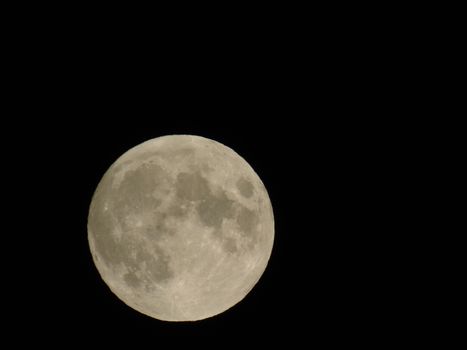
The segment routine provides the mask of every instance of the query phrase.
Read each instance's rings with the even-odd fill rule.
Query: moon
[[[88,220],[88,239],[93,260],[101,277],[115,295],[130,307],[148,316],[165,321],[196,321],[222,313],[242,300],[256,284],[265,270],[272,251],[274,236],[274,220],[272,206],[265,186],[250,165],[232,149],[220,143],[200,136],[184,135],[170,135],[149,140],[132,148],[115,161],[103,176],[96,189],[90,205]]]

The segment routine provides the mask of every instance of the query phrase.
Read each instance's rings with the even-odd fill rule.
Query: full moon
[[[168,321],[196,321],[217,315],[232,307],[244,298],[259,280],[267,265],[272,250],[274,238],[274,221],[271,203],[264,184],[248,163],[232,149],[218,142],[203,137],[187,135],[171,135],[155,138],[132,148],[115,161],[101,179],[91,201],[88,219],[88,239],[93,260],[101,277],[116,296],[133,309],[156,319]]]

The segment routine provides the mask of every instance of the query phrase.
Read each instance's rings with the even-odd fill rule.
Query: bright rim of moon
[[[88,220],[88,238],[93,259],[100,275],[113,292],[130,307],[157,319],[171,321],[192,321],[204,319],[221,313],[242,300],[258,281],[265,269],[272,251],[274,236],[274,221],[271,203],[262,181],[246,161],[231,149],[215,141],[203,137],[186,135],[172,135],[152,139],[127,151],[106,172],[98,185],[91,202]]]

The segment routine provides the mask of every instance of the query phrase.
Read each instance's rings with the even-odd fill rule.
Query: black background
[[[384,257],[391,242],[391,215],[401,215],[397,210],[388,212],[380,201],[397,193],[396,180],[404,175],[390,166],[394,150],[404,137],[407,124],[396,118],[400,111],[393,101],[403,99],[390,80],[397,80],[395,66],[378,58],[385,55],[384,48],[356,40],[344,30],[334,33],[331,28],[323,27],[311,40],[299,35],[283,35],[281,30],[234,43],[235,32],[204,41],[188,32],[177,34],[178,40],[160,39],[149,44],[136,36],[93,34],[70,30],[62,35],[54,27],[44,33],[28,32],[21,44],[26,49],[13,55],[17,69],[9,89],[12,94],[10,115],[1,130],[4,143],[4,163],[12,182],[4,182],[4,193],[13,193],[6,217],[14,232],[14,242],[3,247],[15,281],[4,288],[13,295],[5,305],[15,315],[10,322],[37,340],[76,342],[89,339],[118,344],[131,344],[135,341],[151,344],[162,336],[224,336],[234,340],[247,336],[268,339],[310,340],[315,343],[336,343],[365,338],[387,330],[384,320],[400,291],[388,292],[392,287],[380,276],[388,276]],[[192,134],[214,139],[232,148],[249,162],[264,182],[272,202],[275,218],[275,241],[270,261],[262,278],[244,300],[226,312],[209,319],[193,323],[175,323],[158,321],[134,311],[112,294],[100,277],[93,263],[88,247],[86,225],[90,201],[101,176],[118,157],[130,148],[146,140],[168,134]]]
[[[20,224],[27,228],[29,260],[25,267],[26,285],[34,285],[34,293],[25,295],[26,309],[35,310],[24,320],[43,337],[45,329],[78,340],[87,332],[97,339],[120,342],[164,336],[213,336],[218,335],[272,337],[288,335],[300,338],[310,333],[322,340],[339,335],[339,339],[364,332],[360,327],[370,327],[373,310],[367,308],[375,293],[374,272],[368,264],[368,245],[372,245],[371,255],[380,253],[365,231],[374,222],[368,219],[371,209],[361,208],[364,191],[359,185],[366,173],[358,169],[360,160],[356,150],[359,141],[353,138],[344,121],[322,121],[319,104],[312,117],[297,118],[290,99],[276,109],[260,104],[240,104],[233,100],[218,102],[213,98],[202,102],[203,107],[211,111],[202,113],[199,105],[178,101],[188,106],[173,112],[171,101],[163,106],[140,106],[133,100],[120,106],[107,107],[121,102],[117,99],[73,112],[68,101],[61,114],[77,114],[76,118],[64,118],[30,124],[28,145],[35,145],[28,151],[38,155],[29,159],[27,169],[34,172],[27,206],[21,199],[19,205],[30,214],[28,221]],[[194,134],[214,139],[234,149],[248,161],[262,179],[270,195],[275,215],[275,242],[270,262],[260,281],[244,300],[229,310],[212,318],[193,323],[175,323],[158,321],[134,311],[118,299],[103,282],[94,266],[88,247],[86,225],[89,205],[94,191],[103,173],[126,150],[148,139],[168,134]]]

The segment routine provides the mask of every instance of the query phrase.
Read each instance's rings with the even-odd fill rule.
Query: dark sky
[[[350,86],[336,85],[328,74],[319,73],[311,86],[297,78],[305,72],[290,67],[290,72],[275,76],[263,66],[248,77],[240,71],[229,70],[223,78],[204,81],[202,72],[182,68],[161,86],[153,87],[149,81],[139,84],[128,76],[120,75],[101,62],[102,69],[66,68],[67,74],[62,76],[58,65],[52,80],[43,70],[32,70],[28,98],[20,101],[2,132],[5,144],[4,160],[14,171],[5,173],[18,185],[5,188],[6,193],[20,187],[22,196],[14,195],[12,200],[13,216],[7,216],[15,233],[15,243],[5,248],[20,273],[13,273],[16,283],[11,292],[22,301],[13,321],[47,338],[47,331],[63,334],[69,339],[79,339],[89,332],[103,340],[114,334],[127,338],[137,337],[184,336],[243,335],[302,337],[311,336],[321,340],[350,336],[378,328],[372,320],[384,314],[388,301],[375,297],[384,286],[378,280],[380,265],[373,263],[385,248],[376,232],[389,231],[387,219],[377,220],[382,216],[378,199],[392,190],[391,183],[379,179],[392,171],[381,159],[387,159],[388,132],[393,122],[372,118],[375,106],[368,95],[352,94]],[[124,152],[143,141],[167,134],[192,134],[214,139],[232,148],[249,162],[264,182],[272,202],[275,218],[275,243],[269,264],[260,281],[244,300],[233,308],[213,318],[191,324],[168,323],[154,320],[127,307],[113,295],[99,276],[93,264],[87,243],[86,220],[92,195],[103,173]],[[386,114],[386,105],[379,105],[379,116]],[[17,246],[25,258],[18,257]]]
[[[286,339],[288,348],[357,343],[376,337],[380,342],[412,330],[411,306],[418,296],[407,291],[418,269],[405,271],[404,257],[420,249],[407,238],[418,229],[417,223],[404,225],[417,209],[416,198],[429,203],[430,185],[421,186],[424,175],[413,174],[419,160],[435,153],[416,137],[438,140],[435,133],[423,131],[428,122],[420,107],[432,105],[424,90],[433,87],[429,50],[414,56],[425,27],[400,17],[420,19],[420,8],[411,13],[404,9],[380,9],[330,4],[329,10],[266,5],[256,9],[201,9],[204,16],[177,9],[164,22],[165,12],[135,9],[133,14],[116,6],[101,9],[75,6],[71,9],[23,6],[6,26],[0,140],[2,144],[2,212],[3,304],[4,334],[13,333],[16,346],[21,341],[67,349],[81,342],[90,347],[96,341],[111,350],[116,345],[157,347],[162,337],[204,336],[219,349],[232,341],[248,339]],[[272,202],[275,219],[275,241],[270,262],[260,281],[242,302],[226,312],[205,321],[178,324],[157,321],[128,308],[106,287],[93,264],[87,241],[86,222],[91,197],[103,173],[124,151],[146,140],[168,134],[195,134],[219,141],[243,156],[263,180]],[[404,29],[403,21],[413,23],[414,33]],[[211,341],[216,336],[224,337],[222,343]]]
[[[229,108],[228,104],[213,103],[205,112],[196,104],[186,103],[185,108],[171,108],[171,102],[162,109],[138,106],[137,101],[111,107],[113,102],[71,108],[69,103],[51,114],[64,117],[56,120],[39,120],[27,125],[25,138],[32,147],[24,159],[28,159],[28,169],[33,169],[32,199],[17,203],[31,213],[23,224],[27,229],[29,256],[33,258],[32,264],[25,264],[26,284],[34,287],[33,297],[24,290],[27,310],[35,310],[24,321],[41,329],[52,329],[73,338],[81,338],[85,329],[103,340],[109,334],[118,334],[130,338],[139,334],[149,334],[153,337],[191,335],[196,336],[229,335],[233,334],[269,336],[312,333],[319,337],[331,336],[336,329],[344,333],[362,321],[358,303],[370,291],[360,286],[369,282],[361,278],[361,267],[368,263],[359,259],[364,227],[357,225],[356,209],[360,204],[358,184],[353,181],[357,156],[353,154],[355,146],[349,147],[346,142],[355,141],[347,133],[352,123],[312,116],[298,118],[290,101],[276,108],[246,105]],[[148,139],[168,134],[194,134],[214,139],[234,149],[248,161],[260,176],[270,194],[275,216],[275,243],[269,264],[260,281],[244,300],[228,311],[210,319],[194,323],[168,323],[152,319],[127,307],[109,290],[94,267],[88,247],[86,225],[88,207],[97,184],[105,170],[126,150]],[[31,172],[22,174],[25,181],[31,177]]]

